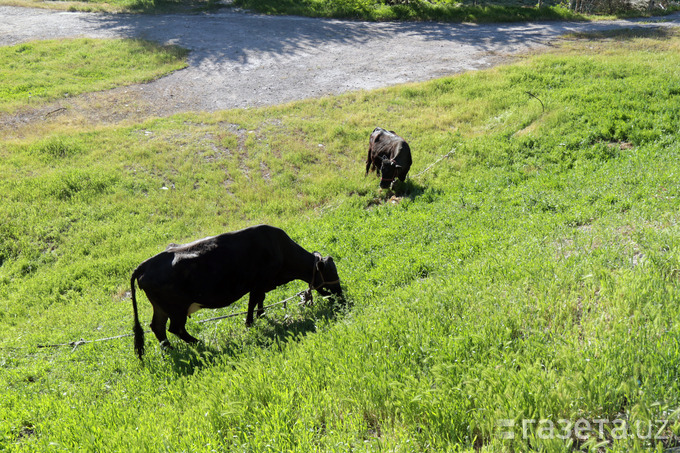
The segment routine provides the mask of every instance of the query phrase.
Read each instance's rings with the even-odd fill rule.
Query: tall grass
[[[678,221],[680,150],[677,140],[678,35],[592,37],[511,66],[429,82],[267,108],[178,116],[128,127],[5,142],[0,150],[0,324],[3,334],[0,346],[0,447],[12,451],[563,451],[580,450],[642,451],[677,445],[679,392]],[[128,339],[61,348],[39,348],[35,345],[106,337],[130,331],[132,317],[127,285],[132,268],[167,245],[260,222],[281,226],[304,247],[334,256],[350,303],[345,308],[319,298],[312,308],[273,309],[250,330],[238,319],[189,326],[204,342],[195,349],[174,340],[176,351],[163,355],[148,337],[149,354],[140,364]],[[377,190],[377,180],[362,176],[368,134],[377,124],[394,130],[408,139],[414,152],[413,179],[393,196]],[[652,425],[658,433],[620,437],[611,421],[622,419],[631,430]],[[561,420],[589,422],[586,434],[571,428],[563,440]],[[269,294],[268,301],[276,301],[302,288],[294,283]],[[453,148],[451,156],[423,174],[418,173]],[[150,307],[141,296],[142,319],[150,319]],[[243,309],[244,302],[217,313]],[[195,321],[216,313],[198,312]],[[600,435],[596,420],[607,420]]]

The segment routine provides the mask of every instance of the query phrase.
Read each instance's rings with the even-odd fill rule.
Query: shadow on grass
[[[414,179],[408,179],[404,182],[396,181],[392,188],[394,195],[399,197],[406,198],[413,200],[423,195],[427,191],[428,187],[417,183],[412,180]]]
[[[365,209],[367,209],[386,204],[397,204],[405,200],[413,201],[416,199],[426,202],[431,202],[437,199],[441,191],[415,182],[411,179],[408,179],[404,182],[396,181],[391,189],[381,189],[379,194],[368,199]],[[364,195],[363,193],[357,192],[358,195]]]
[[[341,301],[332,297],[322,298],[321,300],[313,305],[304,309],[302,317],[285,315],[282,319],[265,319],[267,324],[260,329],[261,341],[258,342],[259,346],[267,346],[278,343],[283,343],[303,337],[308,334],[316,331],[316,327],[319,322],[328,322],[335,321],[340,313],[349,308],[349,303],[345,300]]]
[[[198,369],[211,366],[217,363],[224,363],[224,358],[236,357],[242,354],[246,348],[279,348],[291,341],[296,341],[311,333],[315,332],[320,322],[331,322],[351,306],[348,301],[341,301],[331,297],[326,298],[316,297],[316,303],[303,309],[298,313],[287,313],[283,315],[264,316],[256,321],[252,331],[244,332],[244,336],[225,336],[214,342],[201,342],[191,345],[175,340],[173,342],[173,349],[164,353],[176,375],[191,375]]]

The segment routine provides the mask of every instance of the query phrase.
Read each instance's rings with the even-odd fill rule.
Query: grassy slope
[[[21,451],[203,451],[231,449],[257,451],[368,450],[384,448],[411,451],[473,448],[562,451],[584,442],[531,439],[500,440],[496,419],[626,419],[630,421],[666,418],[678,406],[679,328],[678,287],[678,146],[679,37],[661,34],[649,37],[604,37],[507,67],[419,84],[263,109],[177,117],[130,127],[4,144],[0,151],[0,308],[1,352],[0,447]],[[305,247],[335,256],[352,308],[334,314],[327,300],[310,309],[274,310],[247,332],[241,319],[188,326],[207,343],[198,352],[183,346],[165,358],[151,346],[144,364],[137,363],[129,338],[76,348],[38,349],[33,345],[118,335],[131,329],[131,308],[126,293],[131,269],[166,245],[259,222],[280,225]],[[376,124],[396,130],[409,140],[415,153],[413,176],[454,147],[452,156],[408,184],[406,198],[394,204],[376,191],[377,181],[362,176],[367,137]],[[617,440],[613,450],[644,449],[657,441]],[[302,288],[297,284],[271,293],[267,301],[277,300]],[[149,319],[150,309],[141,296],[142,318]],[[197,320],[216,314],[199,311]]]
[[[13,46],[0,46],[0,113],[12,112],[23,106],[30,106],[68,96],[73,96],[87,92],[110,89],[119,86],[147,82],[186,66],[185,58],[187,51],[171,46],[162,46],[142,40],[116,40],[70,39],[60,40],[31,42]]]

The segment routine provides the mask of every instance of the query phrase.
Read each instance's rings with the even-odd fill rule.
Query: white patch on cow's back
[[[201,255],[197,252],[190,252],[188,253],[175,253],[172,263],[173,267],[174,266],[180,261],[184,259],[190,259],[197,258]]]
[[[203,308],[202,305],[201,305],[197,303],[192,303],[189,307],[187,312],[187,316],[189,316],[200,309]]]

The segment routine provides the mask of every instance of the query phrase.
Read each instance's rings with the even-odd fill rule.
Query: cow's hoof
[[[164,352],[165,351],[173,350],[174,349],[170,342],[167,339],[161,342],[160,343],[161,348]]]

